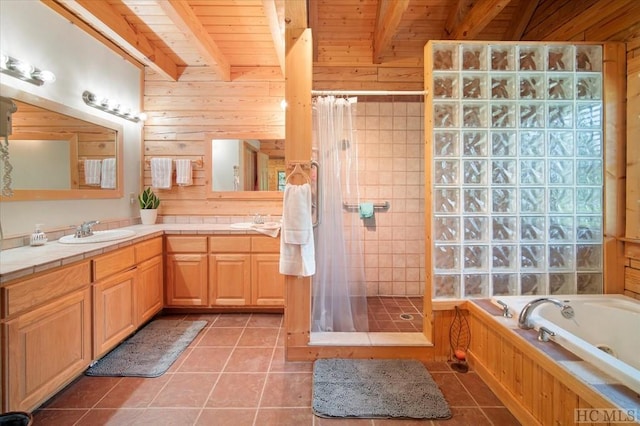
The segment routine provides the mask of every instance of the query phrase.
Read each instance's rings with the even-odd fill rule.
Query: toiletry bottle
[[[42,224],[36,224],[34,233],[31,236],[30,241],[30,245],[33,246],[39,246],[43,245],[47,242],[47,238],[46,234],[42,231]]]

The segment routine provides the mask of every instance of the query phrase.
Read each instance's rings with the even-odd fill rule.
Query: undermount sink
[[[92,236],[77,238],[73,235],[68,235],[59,239],[58,242],[65,244],[77,244],[98,243],[112,241],[127,238],[135,235],[135,231],[127,229],[113,229],[115,230],[94,231]]]

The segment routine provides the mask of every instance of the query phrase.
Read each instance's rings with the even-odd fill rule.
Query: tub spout
[[[526,304],[520,313],[518,322],[518,326],[523,329],[530,329],[534,326],[531,324],[530,317],[536,307],[542,304],[547,303],[551,303],[561,308],[561,312],[563,317],[568,319],[573,318],[574,314],[573,308],[567,304],[559,300],[551,298],[538,298]]]

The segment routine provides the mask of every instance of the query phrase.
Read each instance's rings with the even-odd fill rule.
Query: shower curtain
[[[316,229],[316,273],[312,282],[313,295],[312,304],[312,332],[368,332],[366,292],[362,243],[363,227],[357,212],[343,210],[343,202],[356,203],[360,200],[358,190],[358,163],[355,124],[357,98],[315,97],[314,104],[314,157],[320,164],[320,184],[319,205],[320,223]]]

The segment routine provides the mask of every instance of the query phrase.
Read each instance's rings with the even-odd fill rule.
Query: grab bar
[[[390,208],[390,204],[388,200],[384,202],[378,203],[374,203],[373,205],[374,209],[386,209]],[[347,210],[358,209],[360,204],[343,202],[343,208]]]
[[[316,201],[314,204],[312,200],[312,207],[316,207],[316,220],[312,225],[315,229],[321,222],[321,183],[320,170],[320,166],[319,162],[315,160],[311,160],[311,167],[316,167]]]

